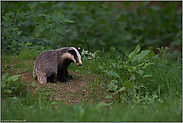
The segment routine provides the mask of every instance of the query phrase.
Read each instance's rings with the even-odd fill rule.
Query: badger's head
[[[69,58],[78,66],[82,66],[82,62],[80,48],[78,47],[79,48],[69,47],[68,52],[70,54]]]

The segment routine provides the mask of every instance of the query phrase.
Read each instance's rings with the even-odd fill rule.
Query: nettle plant
[[[152,50],[153,48],[151,47],[145,50],[142,50],[140,53],[140,47],[141,46],[137,45],[134,51],[129,54],[125,54],[127,55],[127,60],[125,61],[119,61],[118,63],[114,63],[113,65],[114,69],[115,70],[119,72],[112,71],[114,70],[108,71],[109,70],[104,70],[105,73],[113,77],[108,86],[108,91],[110,92],[114,92],[114,94],[125,91],[129,89],[137,88],[137,86],[135,84],[135,80],[137,80],[139,78],[147,79],[151,79],[152,75],[147,73],[146,72],[147,67],[155,63],[156,60],[159,59],[158,55],[160,54],[155,55],[154,51]],[[167,48],[166,49],[162,51],[165,52],[165,51]]]

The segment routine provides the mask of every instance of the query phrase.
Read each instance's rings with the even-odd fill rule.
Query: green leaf
[[[132,89],[133,88],[133,84],[131,83],[129,82],[131,81],[126,80],[122,85],[128,89]]]
[[[144,75],[143,78],[153,77],[152,76],[152,75]]]
[[[6,89],[8,90],[3,90],[2,93],[8,93],[8,94],[12,93],[12,90]]]
[[[22,75],[14,75],[10,77],[9,76],[8,81],[14,81],[18,80],[18,77]]]
[[[113,104],[114,103],[107,103],[106,106],[109,106]]]
[[[126,87],[122,87],[117,91],[120,92],[127,90],[126,89]]]
[[[136,71],[136,67],[132,66],[130,66],[126,69],[130,72],[135,72]]]
[[[9,73],[7,73],[3,75],[1,81],[1,82],[5,82],[8,77],[9,77]]]
[[[52,105],[55,105],[59,103],[56,101],[51,102]]]
[[[155,54],[153,50],[149,50],[151,51],[145,56],[145,58],[150,60],[151,58],[155,56]]]
[[[109,71],[105,70],[104,72],[105,72],[109,75],[120,78],[119,74],[113,71]]]
[[[109,83],[113,83],[117,84],[119,82],[117,80],[113,80]]]
[[[108,91],[112,91],[116,92],[118,87],[115,83],[110,83],[108,86]]]
[[[149,65],[153,63],[147,62],[149,63],[145,63],[145,64],[142,68],[142,69],[146,69],[148,65],[149,67]]]
[[[66,19],[68,18],[63,18],[63,22],[66,23],[64,22],[74,23],[74,21],[72,20]]]
[[[144,63],[142,63],[138,65],[137,64],[136,69],[144,65]]]
[[[130,53],[131,54],[127,57],[130,59],[131,59],[140,51],[140,47],[141,46],[137,45],[134,51]]]
[[[17,35],[20,35],[22,32],[23,31],[17,31]]]
[[[170,47],[165,47],[165,50],[168,50],[169,48]]]
[[[132,60],[132,62],[136,61],[137,59],[139,61],[145,58],[145,56],[151,51],[149,50],[144,50],[142,51],[141,52],[141,53],[134,56]]]
[[[73,23],[75,22],[73,20],[69,20],[66,22]]]
[[[141,75],[143,75],[144,71],[143,70],[139,70],[138,73]]]
[[[121,87],[119,90],[112,94],[117,94],[119,92],[125,91],[126,89],[126,87]]]
[[[32,82],[31,85],[32,86],[34,87],[35,85],[36,87],[36,83],[34,82]]]

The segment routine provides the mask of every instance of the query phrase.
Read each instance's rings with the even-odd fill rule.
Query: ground
[[[75,72],[72,71],[68,73],[71,75],[73,75],[73,77],[72,79],[68,79],[68,82],[59,82],[55,77],[54,81],[58,83],[54,84],[51,83],[41,84],[35,79],[31,76],[26,74],[22,74],[23,83],[26,83],[26,85],[31,85],[31,90],[27,90],[30,91],[32,91],[34,95],[35,94],[38,93],[38,86],[41,87],[42,91],[43,89],[45,93],[52,92],[54,93],[53,99],[58,102],[69,104],[75,104],[81,101],[88,101],[92,98],[93,101],[98,100],[105,102],[107,102],[106,103],[111,101],[111,99],[107,99],[105,98],[107,89],[100,84],[98,84],[100,85],[96,88],[89,87],[90,83],[92,85],[91,81],[96,81],[98,78],[99,77],[95,75],[91,76],[88,76],[84,74],[79,74]],[[95,94],[93,93],[94,91],[95,93]],[[28,80],[30,81],[27,81]]]

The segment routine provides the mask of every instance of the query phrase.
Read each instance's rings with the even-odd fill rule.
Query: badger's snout
[[[82,66],[84,64],[80,63],[76,63],[77,66]]]
[[[82,63],[78,65],[80,66],[84,65],[82,64]]]

